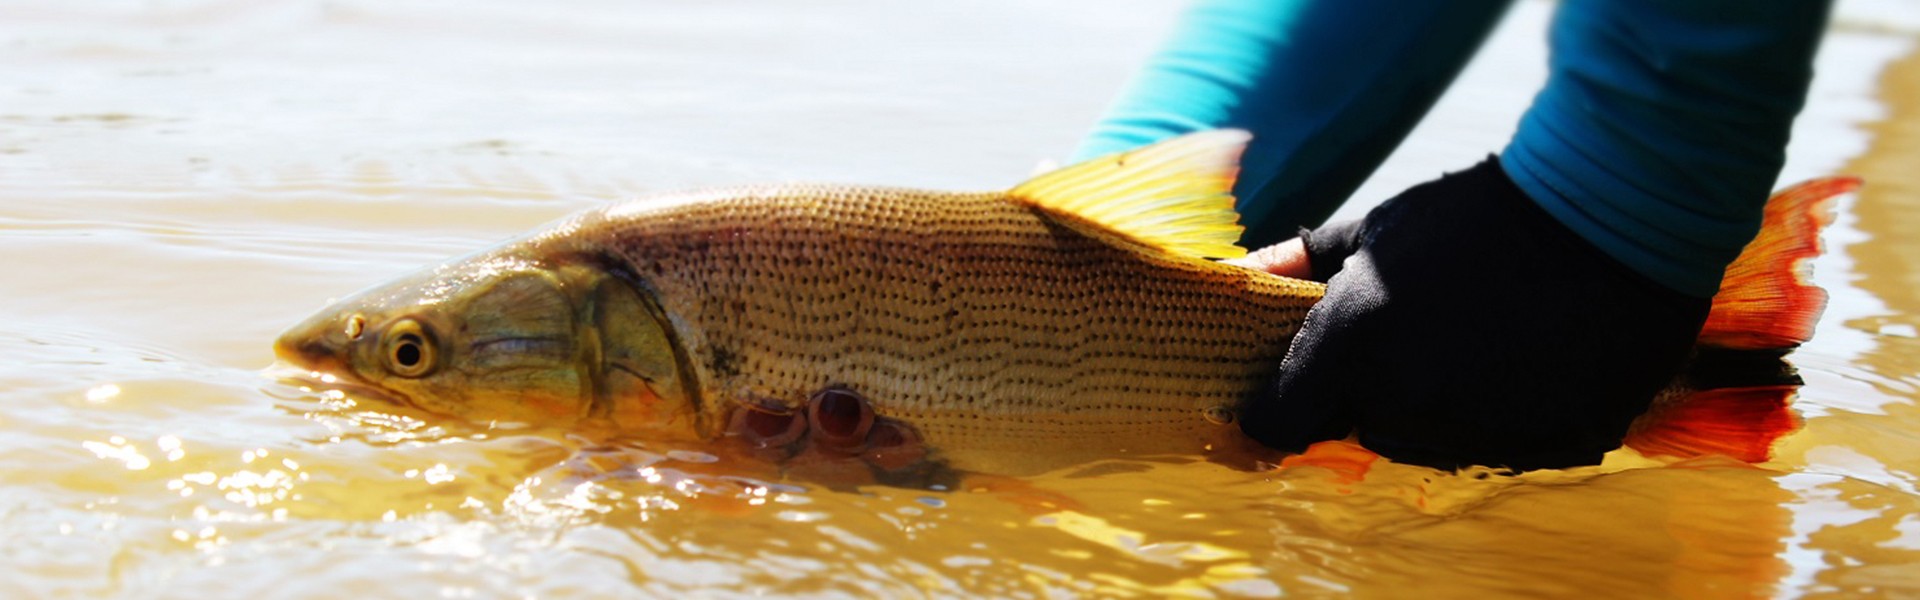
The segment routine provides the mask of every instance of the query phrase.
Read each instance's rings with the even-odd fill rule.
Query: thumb
[[[1311,279],[1327,282],[1341,271],[1346,260],[1360,250],[1364,242],[1366,220],[1351,220],[1323,225],[1313,230],[1301,229],[1298,239],[1302,242],[1305,254],[1310,264]]]
[[[1266,272],[1271,274],[1298,279],[1310,279],[1312,275],[1309,259],[1303,243],[1299,237],[1260,249],[1238,258],[1225,259],[1220,262]]]

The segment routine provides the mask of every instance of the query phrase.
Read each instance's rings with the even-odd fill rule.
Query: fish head
[[[349,388],[399,401],[432,412],[474,420],[563,425],[598,419],[622,428],[706,433],[699,400],[668,318],[637,278],[606,267],[609,261],[584,259],[532,260],[496,252],[433,268],[340,300],[281,335],[274,348],[283,361]]]

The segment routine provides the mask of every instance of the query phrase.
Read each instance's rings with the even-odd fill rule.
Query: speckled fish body
[[[1193,451],[1239,434],[1230,423],[1233,407],[1270,376],[1322,287],[1114,239],[1096,239],[1004,194],[956,194],[899,189],[797,185],[711,191],[619,205],[583,215],[532,241],[531,256],[595,255],[611,257],[643,285],[667,315],[697,379],[701,410],[710,424],[740,401],[800,406],[812,390],[841,385],[865,394],[880,415],[912,424],[932,448],[1000,450],[1076,448],[1146,452]]]
[[[476,419],[593,426],[660,441],[740,439],[759,456],[793,462],[815,451],[858,457],[883,471],[932,464],[999,473],[1031,472],[1109,456],[1261,452],[1233,423],[1238,404],[1257,396],[1325,287],[1208,260],[1244,255],[1230,191],[1245,132],[1200,132],[1046,174],[1001,193],[952,193],[858,186],[798,185],[734,188],[658,196],[587,211],[534,234],[349,297],[289,330],[275,345],[280,357],[322,376],[431,410]],[[1735,261],[1702,331],[1698,359],[1630,430],[1626,445],[1655,454],[1726,454],[1757,461],[1796,423],[1787,405],[1799,381],[1777,357],[1810,335],[1826,295],[1801,276],[1832,197],[1860,184],[1852,178],[1829,178],[1786,189],[1768,203],[1761,234]],[[1723,364],[1773,367],[1704,369],[1714,356]]]

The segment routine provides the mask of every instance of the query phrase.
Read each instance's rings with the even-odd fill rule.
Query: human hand
[[[1242,430],[1266,445],[1290,451],[1357,431],[1362,445],[1396,460],[1447,468],[1474,464],[1545,468],[1597,463],[1603,453],[1618,447],[1629,426],[1686,360],[1707,312],[1708,299],[1688,297],[1652,282],[1607,256],[1533,204],[1492,161],[1411,189],[1357,221],[1329,225],[1236,262],[1271,272],[1326,281],[1329,289],[1295,338],[1269,394],[1249,401],[1241,413]]]

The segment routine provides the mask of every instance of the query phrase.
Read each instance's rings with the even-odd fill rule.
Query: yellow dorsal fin
[[[1099,157],[1036,177],[1012,189],[1009,194],[1017,201],[1042,210],[1074,226],[1094,228],[1084,233],[1114,235],[1178,254],[1207,258],[1230,258],[1244,256],[1247,250],[1235,245],[1244,229],[1239,223],[1231,188],[1239,167],[1239,158],[1251,135],[1241,130],[1215,130],[1189,134],[1128,152]]]

